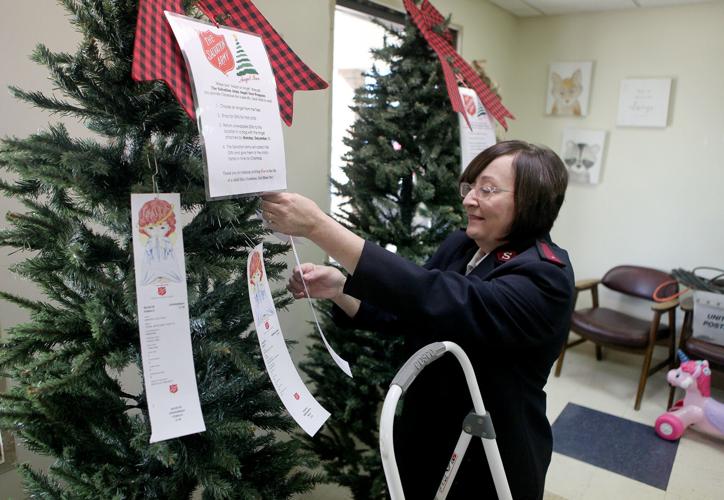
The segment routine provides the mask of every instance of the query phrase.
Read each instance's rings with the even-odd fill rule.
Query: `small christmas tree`
[[[22,465],[26,491],[32,498],[187,498],[200,487],[205,498],[283,499],[312,487],[315,477],[299,465],[315,465],[294,439],[281,439],[278,432],[294,429],[264,371],[256,336],[244,335],[252,321],[245,274],[247,253],[266,233],[253,217],[257,204],[250,200],[205,201],[202,162],[197,129],[161,82],[137,84],[131,80],[131,64],[137,0],[63,0],[84,39],[75,54],[55,53],[40,45],[32,58],[49,68],[53,82],[65,99],[12,88],[14,95],[48,111],[80,118],[98,138],[75,140],[61,124],[25,139],[6,139],[1,143],[0,166],[13,175],[0,182],[1,192],[24,203],[24,213],[7,213],[10,228],[0,232],[0,245],[27,252],[28,257],[13,269],[17,274],[36,283],[47,298],[37,302],[3,291],[0,296],[31,311],[31,321],[11,328],[0,350],[1,375],[12,377],[17,385],[0,399],[0,427],[12,430],[31,450],[56,458],[47,475]],[[141,368],[131,237],[130,194],[151,191],[156,183],[160,192],[179,192],[189,221],[183,229],[194,360],[206,432],[149,445],[150,429],[144,391],[134,392],[121,386],[119,372],[138,373]],[[279,262],[268,262],[266,268],[273,279],[284,268]],[[286,247],[267,244],[266,255],[272,258]]]
[[[258,74],[258,71],[254,67],[245,51],[236,37],[235,38],[236,51],[235,56],[236,64],[237,76],[243,76],[253,74]]]
[[[389,64],[389,72],[382,73],[373,68],[368,76],[370,83],[357,90],[354,109],[358,116],[345,141],[350,150],[344,158],[343,170],[350,181],[345,184],[333,183],[337,194],[347,199],[337,220],[359,235],[382,246],[393,245],[401,256],[422,264],[450,232],[461,226],[463,219],[457,181],[460,172],[458,120],[450,105],[439,61],[415,26],[408,23],[403,32],[388,34],[398,43],[385,43],[383,48],[374,51],[375,60]],[[321,434],[307,442],[323,461],[328,480],[349,487],[355,499],[386,498],[386,485],[379,454],[378,436],[379,412],[391,379],[411,353],[406,352],[399,336],[382,335],[374,332],[341,330],[328,319],[322,327],[341,356],[352,363],[355,378],[351,381],[331,361],[322,342],[314,339],[309,361],[303,364],[304,372],[317,383],[316,397],[333,415]]]

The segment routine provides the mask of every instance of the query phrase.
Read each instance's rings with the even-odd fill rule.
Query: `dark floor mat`
[[[554,441],[553,451],[661,489],[666,490],[678,447],[678,441],[672,442],[659,438],[652,427],[581,406],[569,402],[552,426]]]

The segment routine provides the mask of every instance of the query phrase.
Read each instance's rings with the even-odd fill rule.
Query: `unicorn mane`
[[[710,397],[711,393],[710,389],[711,381],[711,372],[706,361],[687,361],[681,363],[680,368],[683,372],[690,374],[696,381],[698,389],[702,396],[706,397]]]

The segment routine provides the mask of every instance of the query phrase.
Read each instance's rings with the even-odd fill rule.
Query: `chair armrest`
[[[592,304],[593,308],[599,308],[598,293],[598,284],[600,283],[600,279],[588,279],[576,281],[575,286],[575,300],[577,303],[579,292],[587,290],[590,290],[592,298]]]
[[[580,291],[587,290],[595,287],[600,283],[600,279],[587,279],[585,280],[579,280],[575,282],[575,290]]]
[[[661,303],[656,303],[651,306],[651,309],[654,311],[666,312],[667,311],[676,308],[679,304],[679,299],[673,300]]]

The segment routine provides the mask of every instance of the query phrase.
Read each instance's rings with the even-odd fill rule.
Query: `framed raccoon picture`
[[[593,61],[584,61],[582,62],[561,62],[551,63],[549,69],[546,114],[553,116],[581,117],[588,115],[588,109],[592,77]]]
[[[569,173],[569,183],[582,184],[586,185],[599,183],[605,145],[606,135],[606,130],[594,130],[567,128],[563,130],[563,139],[560,155]]]

